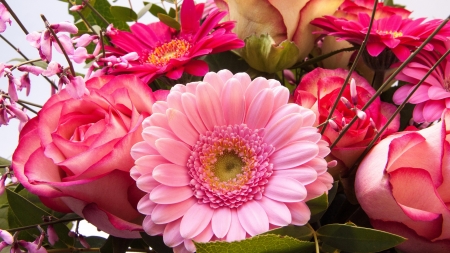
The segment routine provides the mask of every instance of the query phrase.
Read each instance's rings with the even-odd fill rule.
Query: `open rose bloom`
[[[252,81],[246,73],[233,74],[225,69],[217,73],[209,72],[201,82],[177,85],[171,89],[166,102],[156,102],[153,106],[153,114],[143,122],[143,140],[132,147],[132,155],[136,161],[131,173],[139,188],[147,193],[138,203],[138,210],[146,216],[143,223],[144,230],[151,235],[163,235],[164,242],[177,252],[196,251],[192,241],[205,242],[218,240],[235,241],[259,234],[280,226],[306,224],[310,218],[310,211],[305,201],[322,195],[330,189],[334,179],[326,172],[327,164],[324,158],[330,151],[313,125],[315,118],[313,111],[288,102],[290,92],[277,81],[259,77]]]
[[[142,124],[143,119],[152,113],[151,105],[156,101],[153,91],[136,77],[123,75],[119,77],[105,76],[87,81],[86,86],[90,94],[82,96],[81,99],[73,99],[65,89],[50,98],[36,117],[30,120],[21,132],[19,144],[13,156],[12,166],[17,177],[27,190],[39,196],[44,204],[59,212],[75,212],[107,233],[121,237],[138,237],[143,217],[136,209],[137,202],[144,194],[136,186],[129,174],[134,162],[130,154],[131,146],[141,140]]]
[[[358,200],[364,210],[370,218],[373,226],[377,229],[388,231],[405,237],[409,240],[397,247],[406,252],[427,252],[433,253],[450,252],[450,150],[450,111],[445,111],[442,116],[442,121],[428,128],[415,132],[403,132],[392,135],[383,140],[372,149],[359,166],[356,176],[355,188]]]

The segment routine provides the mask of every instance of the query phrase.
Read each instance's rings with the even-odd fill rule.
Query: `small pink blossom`
[[[15,103],[14,104],[6,105],[6,107],[9,111],[11,115],[13,115],[19,120],[22,122],[27,122],[29,118],[28,117],[26,113],[18,108],[17,107]]]
[[[96,35],[91,35],[86,33],[77,38],[73,39],[73,43],[74,41],[76,43],[76,47],[85,47],[89,45],[92,41],[98,39],[98,36]]]
[[[22,75],[20,79],[20,86],[18,87],[19,91],[20,91],[25,88],[26,92],[26,96],[28,96],[30,92],[30,88],[31,86],[30,82],[29,73],[27,72]]]
[[[0,33],[4,32],[6,29],[6,23],[10,23],[8,24],[11,25],[10,14],[6,8],[1,2],[0,5]]]
[[[61,65],[58,63],[53,61],[49,63],[46,70],[42,72],[42,75],[45,76],[49,77],[59,73],[62,73],[63,69]]]
[[[40,47],[41,33],[34,31],[26,35],[26,39],[30,44],[32,46],[36,48],[38,48]]]
[[[52,46],[51,35],[49,31],[47,30],[42,33],[41,34],[39,48],[39,52],[42,59],[48,61],[48,62],[52,60]]]
[[[83,9],[84,7],[84,5],[75,5],[70,8],[68,9],[71,11],[79,11]]]
[[[90,54],[88,54],[87,49],[83,47],[79,47],[74,51],[73,55],[68,56],[75,62],[78,63],[82,63],[87,59],[93,58],[94,56]]]
[[[45,70],[40,67],[31,65],[22,65],[18,67],[18,69],[19,71],[32,73],[33,75],[37,76],[43,73]]]
[[[63,34],[59,33],[58,35],[57,33],[58,38],[64,49],[68,55],[72,55],[74,53],[74,49],[71,38],[66,34]],[[59,53],[63,53],[58,43],[56,43],[56,41],[52,43],[55,48]]]
[[[53,246],[59,239],[57,234],[53,226],[54,225],[48,225],[47,230],[47,235],[49,243]]]
[[[81,76],[77,76],[75,77],[69,77],[69,81],[70,82],[66,83],[66,89],[69,95],[74,98],[79,99],[85,94],[87,95],[90,93],[89,92],[86,87],[85,83],[82,77]]]
[[[7,179],[7,174],[3,174],[0,178],[0,196],[4,193],[6,189],[5,185],[6,177]]]
[[[22,247],[26,249],[27,249],[28,253],[47,253],[47,249],[46,251],[45,247],[41,247],[38,242],[39,238],[37,238],[33,243],[22,240],[21,240],[17,243]]]
[[[4,242],[5,242],[10,245],[13,244],[14,240],[13,236],[7,231],[5,230],[0,229],[0,238],[2,238]]]
[[[78,29],[73,23],[65,21],[64,21],[57,24],[51,24],[50,27],[56,32],[54,33],[63,32],[67,32],[73,34],[74,34],[78,33]]]

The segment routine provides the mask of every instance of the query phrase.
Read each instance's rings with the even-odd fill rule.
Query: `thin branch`
[[[357,64],[362,54],[365,49],[368,42],[368,39],[370,35],[372,26],[373,24],[376,11],[376,6],[377,8],[378,1],[374,1],[374,4],[370,21],[367,34],[366,34],[363,42],[352,65],[346,78],[340,90],[336,100],[333,105],[325,122],[324,121],[325,124],[321,130],[321,134],[323,135],[327,126],[329,120],[332,116],[340,100],[339,98],[341,97],[350,79],[352,73],[356,67]]]
[[[291,69],[302,68],[302,67],[316,63],[332,56],[342,52],[349,51],[353,51],[360,48],[357,46],[352,46],[354,47],[349,47],[340,49],[335,51],[330,52],[326,54],[315,57],[299,64],[293,66],[288,69]]]
[[[63,46],[61,42],[54,31],[50,26],[50,24],[43,14],[41,14],[41,17],[44,22],[46,27],[50,32],[56,41],[64,55],[69,65],[72,76],[76,76],[76,74],[72,63],[69,57],[68,56],[66,51]]]
[[[18,24],[24,33],[27,35],[29,34],[28,30],[25,27],[15,13],[10,7],[5,0],[0,0],[3,4],[14,19]]]
[[[35,107],[42,108],[42,105],[41,105],[31,102],[19,99],[20,100],[18,100],[15,102],[27,104]],[[10,99],[11,99],[9,95],[2,95],[2,96],[7,98]]]
[[[17,228],[7,229],[6,231],[10,232],[8,233],[13,233],[15,232],[34,228],[38,226],[44,226],[49,225],[62,223],[76,221],[85,219],[81,217],[76,217],[78,218],[74,218],[60,219],[56,220],[38,224],[26,226],[21,227]]]
[[[29,61],[29,58],[25,55],[17,48],[8,40],[0,34],[0,38],[2,39],[11,47],[22,56],[25,60]],[[45,80],[47,80],[54,89],[56,89],[58,88],[57,85],[52,82],[48,77],[44,76],[43,76]],[[35,66],[32,62],[31,65]]]

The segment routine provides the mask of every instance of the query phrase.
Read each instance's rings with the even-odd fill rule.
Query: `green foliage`
[[[259,36],[255,35],[250,36],[245,39],[245,46],[239,51],[242,58],[246,60],[251,67],[259,71],[269,73],[274,73],[293,66],[297,62],[299,51],[297,47],[293,42],[286,40],[277,45],[275,45],[273,40],[270,35],[265,34]]]
[[[175,30],[180,30],[181,26],[179,22],[170,16],[162,13],[158,13],[157,16],[161,22],[172,28],[177,29]]]
[[[194,242],[198,253],[239,253],[243,252],[262,253],[272,253],[281,252],[285,253],[310,252],[314,250],[314,242],[301,241],[291,237],[272,234],[265,234],[263,235],[259,235],[242,241],[230,242],[218,241],[207,243],[200,243]]]
[[[353,224],[331,224],[320,227],[316,232],[318,239],[325,244],[332,247],[343,251],[352,252],[376,252],[388,249],[397,245],[406,240],[405,238],[387,232],[361,227],[354,226]]]
[[[241,58],[236,54],[230,51],[220,53],[207,55],[204,60],[208,63],[209,69],[209,71],[217,72],[223,69],[227,69],[231,71],[233,73],[244,72],[248,70],[250,68],[248,64]]]
[[[11,165],[11,161],[8,160],[2,157],[0,157],[0,167],[6,167]]]
[[[310,223],[313,223],[319,221],[320,219],[324,214],[337,193],[338,185],[338,181],[335,181],[333,185],[333,186],[328,193],[329,194],[325,193],[324,194],[316,198],[310,200],[306,202],[306,203],[311,211],[311,216]]]
[[[140,234],[145,243],[158,253],[171,253],[174,251],[173,250],[164,244],[162,236],[151,236],[145,233],[146,232],[141,232]]]
[[[120,6],[111,6],[110,9],[111,14],[117,19],[123,21],[127,22],[130,21],[137,21],[138,17],[138,15],[131,9],[126,7]]]
[[[315,231],[313,230],[308,226],[298,226],[291,225],[287,226],[271,230],[263,234],[272,234],[284,236],[289,236],[297,239],[303,241],[310,241],[313,237],[313,235]]]
[[[145,2],[143,3],[147,6],[148,5],[152,6],[149,9],[149,11],[153,16],[158,17],[156,16],[160,13],[168,15],[166,14],[168,14],[165,9],[161,7],[158,5],[147,2]]]

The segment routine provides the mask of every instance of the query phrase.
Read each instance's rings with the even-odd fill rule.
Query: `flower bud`
[[[59,32],[68,32],[72,34],[74,34],[78,33],[78,28],[72,23],[65,21],[64,21],[57,24],[51,24],[50,26],[56,33]]]

